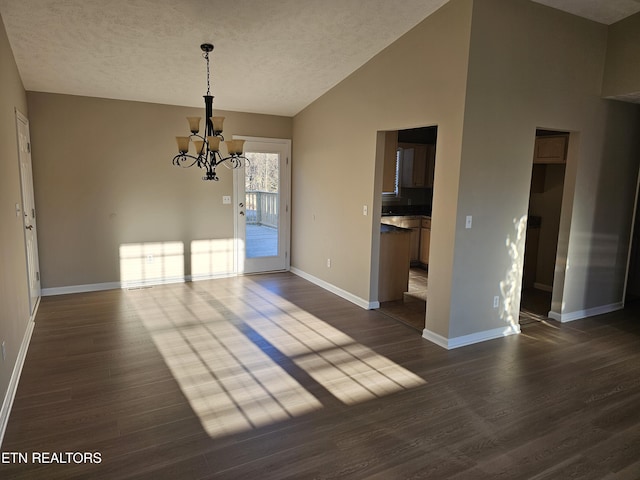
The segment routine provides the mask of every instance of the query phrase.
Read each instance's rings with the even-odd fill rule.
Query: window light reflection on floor
[[[184,395],[210,437],[217,437],[279,422],[321,409],[323,404],[240,330],[247,327],[257,334],[341,402],[350,405],[425,384],[424,380],[370,349],[356,342],[346,334],[255,283],[245,278],[241,294],[220,280],[215,289],[207,289],[207,283],[198,282],[197,286],[182,295],[173,287],[130,292],[130,299]]]
[[[404,389],[417,387],[425,383],[423,379],[357,342],[341,331],[258,285],[254,284],[247,289],[252,293],[243,297],[244,304],[240,304],[236,301],[228,301],[227,307],[244,318],[245,322],[276,348],[289,357],[315,380],[345,404],[352,404],[378,397]]]
[[[171,315],[161,312],[154,312],[155,322],[143,321],[151,333],[152,338],[188,401],[209,435],[215,437],[265,425],[300,415],[321,408],[320,402],[308,392],[239,331],[225,320],[214,320],[205,325],[193,317],[193,324],[155,330],[158,316],[171,323],[171,318],[191,315],[187,308],[183,308],[182,312],[174,308]]]

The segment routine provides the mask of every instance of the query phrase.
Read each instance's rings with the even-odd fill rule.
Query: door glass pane
[[[245,167],[246,242],[245,247],[245,254],[247,258],[278,256],[279,216],[279,153],[264,153],[246,152],[245,155],[249,161]]]

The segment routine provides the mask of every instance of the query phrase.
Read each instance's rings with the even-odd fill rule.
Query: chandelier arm
[[[173,165],[175,165],[180,167],[187,168],[191,167],[197,163],[199,159],[200,158],[187,154],[179,154],[174,157],[172,161]],[[186,163],[188,159],[194,160],[189,164],[186,164]]]
[[[221,159],[219,163],[223,163],[226,168],[231,169],[239,168],[242,164],[243,159],[245,162],[250,164],[250,161],[246,157],[238,155],[234,155],[230,156]]]

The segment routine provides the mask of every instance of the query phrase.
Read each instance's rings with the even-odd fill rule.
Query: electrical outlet
[[[2,359],[4,362],[6,358],[6,343],[4,340],[1,345],[1,349]]]
[[[493,308],[498,308],[499,306],[499,296],[494,296],[493,303]]]
[[[331,260],[329,257],[327,260],[327,268],[331,268]]]
[[[147,264],[151,264],[154,263],[154,256],[150,254],[146,256],[146,262]]]
[[[368,215],[368,207],[367,205],[363,205],[363,215],[366,216]]]
[[[467,229],[471,229],[472,227],[472,217],[473,216],[469,215],[465,217],[467,218],[466,219],[465,228]]]

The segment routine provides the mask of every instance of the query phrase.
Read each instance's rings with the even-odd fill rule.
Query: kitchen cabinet
[[[559,163],[565,163],[568,143],[568,135],[552,135],[548,136],[536,136],[533,162],[542,164]]]
[[[408,291],[410,261],[409,259],[410,231],[405,229],[397,228],[392,226],[382,225],[381,228],[380,247],[378,293],[378,302],[384,302],[398,300],[402,300],[404,296],[404,292]]]
[[[430,242],[431,222],[431,218],[423,218],[421,222],[420,245],[420,249],[419,262],[425,265],[428,265],[429,261]]]
[[[390,131],[384,133],[383,162],[383,187],[382,191],[385,193],[395,193],[396,171],[398,140],[398,131]]]
[[[429,187],[433,187],[434,168],[435,156],[435,145],[419,144],[398,144],[402,149],[402,186],[408,188]]]
[[[382,217],[381,223],[395,226],[411,230],[410,231],[410,260],[412,264],[416,264],[420,262],[420,233],[421,221],[420,217],[414,216],[390,216],[388,217]]]

